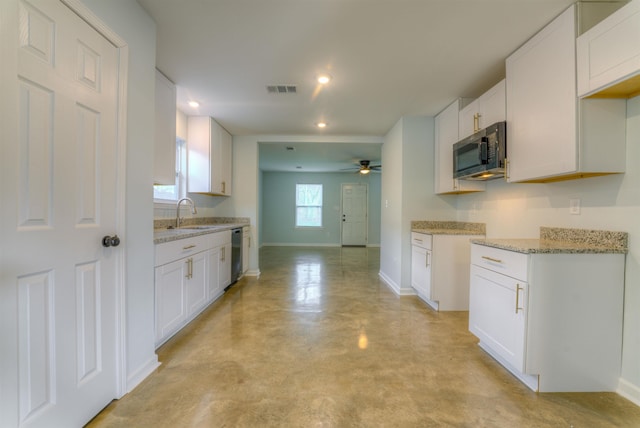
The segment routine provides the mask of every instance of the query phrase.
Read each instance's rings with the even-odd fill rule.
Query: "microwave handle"
[[[486,137],[482,137],[480,142],[479,145],[479,158],[480,164],[488,164],[488,138]]]

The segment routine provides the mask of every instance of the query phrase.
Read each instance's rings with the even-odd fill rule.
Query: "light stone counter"
[[[154,244],[158,244],[168,242],[200,235],[208,234],[250,225],[249,218],[227,218],[213,217],[211,218],[202,218],[186,219],[181,227],[178,229],[173,228],[176,220],[154,220]]]
[[[484,223],[475,223],[451,221],[411,221],[411,231],[414,232],[436,235],[485,235],[486,228]]]
[[[602,253],[627,254],[628,250],[628,234],[624,232],[606,231],[582,229],[576,229],[540,227],[540,239],[473,239],[471,243],[493,247],[523,253],[567,253],[572,254],[589,253],[593,254]]]

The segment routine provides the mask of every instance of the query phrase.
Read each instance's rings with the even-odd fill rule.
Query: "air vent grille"
[[[280,84],[276,85],[268,85],[267,88],[267,92],[271,94],[296,94],[297,92],[297,86],[295,85],[283,84]]]

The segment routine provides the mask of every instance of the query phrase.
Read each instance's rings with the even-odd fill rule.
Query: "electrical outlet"
[[[570,214],[575,215],[580,215],[581,209],[581,200],[578,198],[573,198],[569,200],[569,210]]]

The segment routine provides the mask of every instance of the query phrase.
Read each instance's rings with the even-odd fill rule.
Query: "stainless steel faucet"
[[[184,201],[188,202],[191,206],[191,214],[196,214],[197,212],[195,205],[195,204],[192,199],[191,199],[187,197],[181,199],[177,202],[176,211],[176,228],[179,228],[182,220],[180,216],[180,206],[183,201]]]

